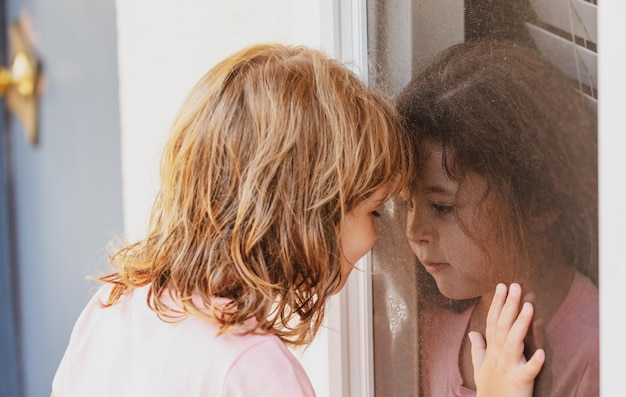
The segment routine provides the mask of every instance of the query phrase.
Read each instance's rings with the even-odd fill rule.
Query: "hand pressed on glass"
[[[486,341],[480,333],[473,331],[469,333],[472,349],[472,359],[478,397],[505,396],[533,396],[534,380],[539,373],[545,360],[545,353],[543,349],[537,349],[528,361],[524,355],[524,340],[532,320],[533,312],[533,307],[531,303],[525,302],[520,310],[521,289],[519,284],[512,283],[508,291],[504,284],[498,284],[487,318]]]

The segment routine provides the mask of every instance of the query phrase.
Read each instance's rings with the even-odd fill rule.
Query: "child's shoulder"
[[[551,369],[552,373],[559,375],[552,378],[552,395],[597,395],[599,380],[599,307],[598,290],[594,283],[587,277],[577,272],[567,295],[546,329],[550,341]]]
[[[599,303],[598,288],[589,278],[577,271],[576,271],[572,284],[566,296],[552,320],[548,330],[549,333],[551,328],[558,328],[562,327],[564,322],[573,321],[577,324],[577,328],[584,327],[598,332],[599,328]]]
[[[249,334],[242,338],[248,338],[251,343],[230,366],[225,382],[225,392],[239,395],[288,396],[301,396],[314,397],[315,393],[308,377],[302,366],[291,351],[275,336]]]

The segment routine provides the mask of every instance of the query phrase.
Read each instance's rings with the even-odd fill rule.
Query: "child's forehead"
[[[487,178],[480,174],[472,170],[464,170],[462,173],[459,167],[453,167],[448,164],[453,160],[449,158],[444,158],[444,153],[441,147],[433,147],[428,157],[423,159],[418,172],[411,184],[411,190],[423,193],[429,193],[445,195],[470,195],[487,193],[489,184]]]
[[[392,197],[393,187],[391,183],[387,183],[387,184],[375,187],[370,191],[366,193],[361,196],[361,200],[358,200],[358,202],[366,201],[370,203],[378,203],[379,205],[387,201]]]
[[[441,162],[444,158],[450,168],[454,164],[455,150],[448,144],[443,143],[430,137],[420,139],[416,144],[419,154],[419,165],[424,162],[433,160],[433,157]]]
[[[439,177],[455,181],[458,181],[460,178],[454,175],[451,171],[455,169],[454,164],[454,156],[440,144],[426,142],[423,147],[422,154],[417,172],[417,179],[422,182],[426,179],[431,179],[434,177]]]
[[[422,180],[426,170],[430,169],[444,172],[448,178],[454,181],[459,182],[463,181],[466,177],[468,173],[474,173],[485,178],[475,167],[466,155],[458,156],[456,148],[450,143],[443,143],[427,138],[420,142],[420,154],[414,177],[417,181]]]

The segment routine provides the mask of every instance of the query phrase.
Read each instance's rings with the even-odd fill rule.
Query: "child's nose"
[[[423,211],[414,208],[408,211],[407,218],[407,237],[410,242],[416,244],[420,244],[432,242],[433,238],[433,231],[429,222]]]

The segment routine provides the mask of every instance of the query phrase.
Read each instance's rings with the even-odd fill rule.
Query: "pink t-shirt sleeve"
[[[315,397],[315,393],[309,380],[302,366],[282,342],[277,339],[257,344],[248,349],[234,362],[225,379],[224,390],[224,397],[245,397],[249,396],[262,397]]]

